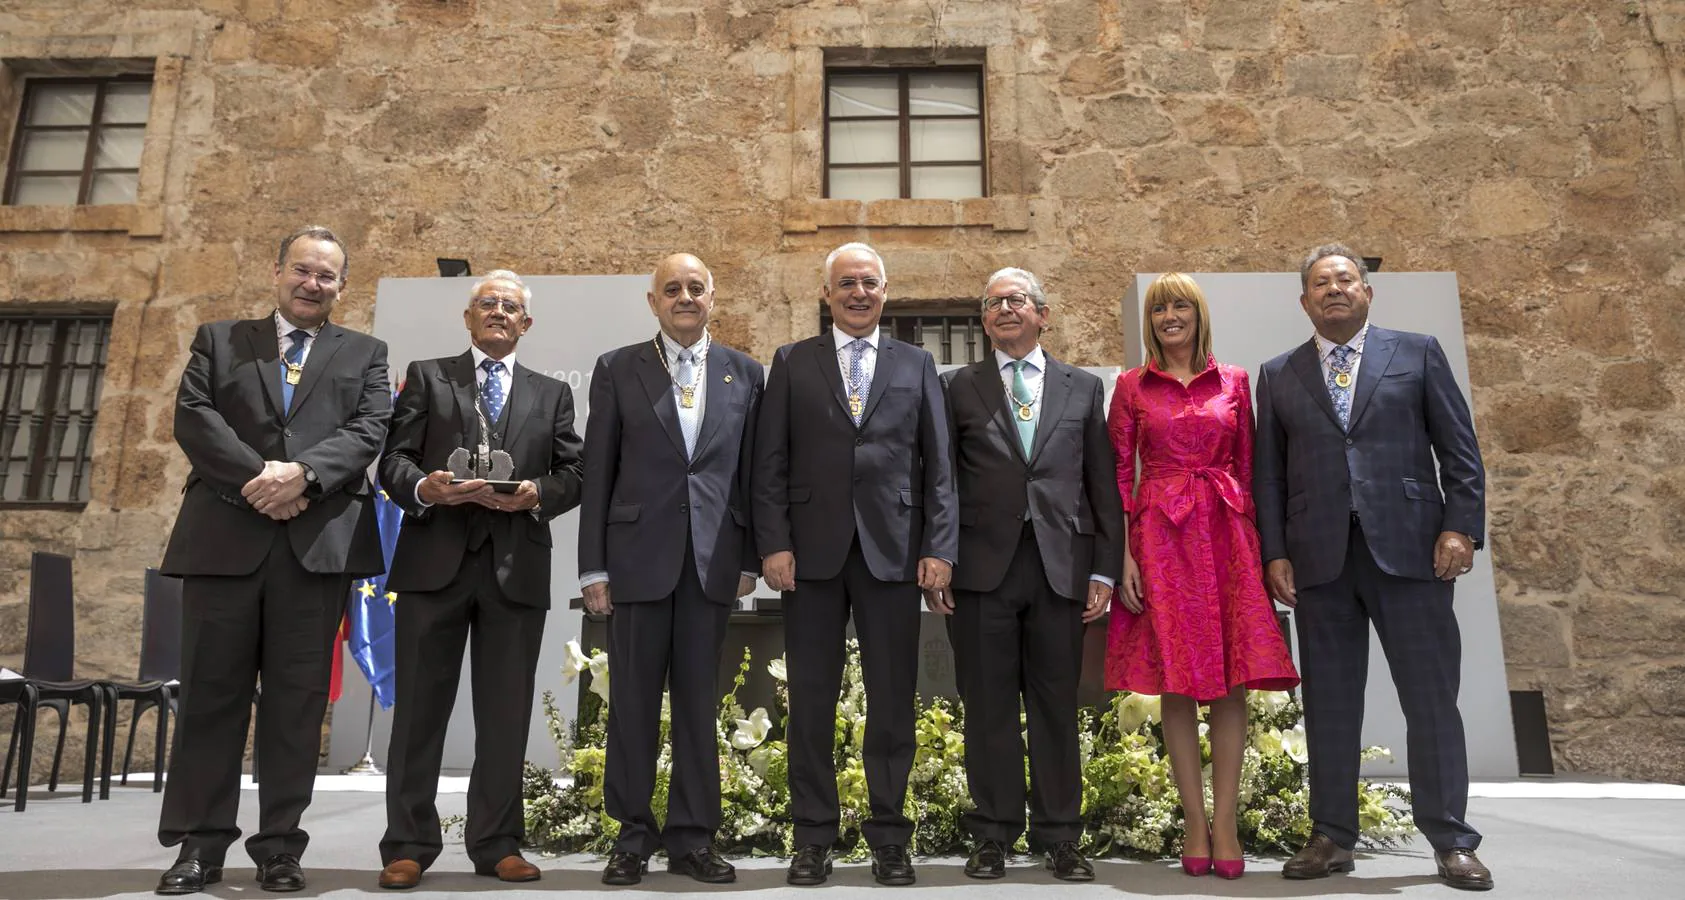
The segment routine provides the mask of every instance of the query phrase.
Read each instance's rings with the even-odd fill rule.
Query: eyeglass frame
[[[526,307],[517,301],[490,296],[477,296],[469,299],[469,307],[488,313],[499,309],[507,315],[525,317],[526,313]]]
[[[1027,307],[1034,306],[1039,309],[1043,307],[1036,304],[1033,297],[1023,291],[1017,291],[999,297],[993,296],[986,296],[980,299],[981,310],[987,312],[1004,308],[1014,311],[1022,310]]]

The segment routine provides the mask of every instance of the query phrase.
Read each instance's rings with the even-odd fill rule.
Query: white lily
[[[768,663],[766,668],[769,674],[776,680],[782,682],[787,682],[787,669],[785,657],[781,656],[772,660]]]
[[[589,659],[587,665],[591,678],[590,690],[601,698],[605,703],[609,702],[609,666],[607,653],[600,651]]]
[[[588,670],[592,659],[583,653],[579,640],[575,638],[568,641],[565,646],[565,656],[561,667],[564,680],[564,684],[571,684],[582,673]]]
[[[1281,733],[1281,745],[1284,752],[1297,763],[1306,763],[1308,759],[1308,746],[1303,723],[1302,722]]]
[[[1288,705],[1292,699],[1290,693],[1279,691],[1259,691],[1253,693],[1260,711],[1267,715],[1273,715]]]
[[[1160,698],[1156,695],[1131,693],[1121,694],[1117,700],[1118,726],[1121,732],[1125,734],[1136,731],[1146,724],[1161,721]]]
[[[732,747],[739,751],[747,751],[757,747],[765,741],[771,729],[771,722],[767,709],[758,706],[747,718],[736,720],[737,727],[730,739]]]

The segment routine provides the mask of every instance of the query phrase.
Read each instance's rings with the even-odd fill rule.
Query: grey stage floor
[[[1620,785],[1612,792],[1570,783],[1561,792],[1522,782],[1520,790],[1478,790],[1469,817],[1487,836],[1480,855],[1494,869],[1498,889],[1487,896],[1639,900],[1685,897],[1685,793],[1678,788]],[[154,842],[159,798],[148,787],[114,788],[112,799],[84,806],[73,788],[51,796],[37,789],[25,814],[14,813],[9,798],[0,809],[0,898],[7,900],[149,897],[158,873],[174,856]],[[914,898],[966,897],[972,900],[1141,896],[1295,897],[1470,896],[1441,885],[1434,876],[1431,856],[1419,839],[1400,851],[1360,854],[1356,873],[1316,882],[1290,882],[1279,877],[1279,859],[1252,860],[1247,876],[1236,882],[1182,876],[1173,863],[1101,862],[1096,883],[1074,886],[1055,882],[1029,860],[1019,860],[1003,882],[983,883],[964,878],[959,859],[921,860],[918,885],[897,891]],[[376,894],[377,842],[384,825],[381,793],[320,789],[304,823],[313,837],[305,862],[310,886],[300,897]],[[411,897],[435,898],[480,893],[529,898],[553,892],[609,893],[598,881],[600,861],[576,856],[538,861],[545,871],[542,881],[519,889],[473,875],[460,843],[453,843]],[[843,866],[825,888],[790,888],[783,883],[782,860],[740,860],[737,884],[712,888],[662,873],[649,876],[639,888],[612,891],[618,897],[650,897],[679,892],[736,893],[762,898],[886,896],[863,866]],[[236,847],[223,882],[207,893],[220,898],[266,898],[252,880],[253,869]],[[256,793],[243,792],[241,824],[249,829],[255,817]],[[453,793],[439,797],[443,814],[462,812],[465,795]]]

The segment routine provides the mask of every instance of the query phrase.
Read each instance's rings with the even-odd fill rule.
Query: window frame
[[[832,199],[831,176],[833,169],[877,169],[888,168],[884,162],[850,163],[832,163],[830,134],[833,121],[853,122],[893,121],[898,123],[897,165],[899,184],[899,199],[940,199],[954,201],[962,198],[913,198],[910,194],[913,168],[930,168],[976,166],[980,169],[980,198],[990,197],[991,188],[988,155],[988,107],[984,66],[980,64],[958,65],[890,66],[834,66],[825,68],[822,92],[823,98],[821,123],[822,169],[821,198]],[[935,71],[944,74],[970,74],[976,78],[979,111],[976,116],[964,115],[912,114],[910,109],[909,75]],[[831,115],[831,80],[833,76],[882,75],[897,75],[898,116],[852,116],[834,120]],[[912,161],[910,157],[911,121],[942,120],[973,120],[978,122],[979,152],[977,160]]]
[[[148,105],[155,101],[155,80],[152,74],[128,73],[108,76],[71,76],[67,77],[33,76],[24,80],[9,152],[3,193],[0,197],[0,206],[17,207],[16,196],[19,180],[26,176],[79,176],[77,199],[71,206],[88,206],[95,176],[103,174],[131,174],[135,176],[137,199],[125,204],[100,204],[105,205],[132,205],[138,201],[141,158],[133,168],[100,168],[95,166],[101,133],[107,129],[138,131],[142,137],[143,145],[150,120],[137,123],[102,123],[102,117],[108,88],[115,84],[148,84]],[[79,131],[85,127],[88,133],[81,170],[41,170],[21,171],[22,147],[29,133]],[[89,123],[85,126],[59,125],[50,126],[29,125],[31,106],[42,86],[69,86],[90,84],[96,88]]]
[[[880,334],[916,346],[924,346],[919,333],[925,320],[937,319],[947,328],[962,322],[966,327],[966,337],[976,336],[982,348],[982,359],[987,359],[994,347],[982,325],[982,316],[975,300],[956,299],[949,301],[921,301],[886,303],[880,322]],[[819,335],[830,332],[833,322],[828,304],[821,300],[819,307]],[[980,361],[976,359],[954,362],[944,361],[941,353],[931,352],[938,366],[964,366]],[[952,339],[943,342],[944,348],[952,346]]]
[[[15,462],[23,462],[23,489],[19,498],[6,499],[0,494],[0,510],[83,510],[91,500],[94,435],[104,395],[103,380],[109,369],[115,310],[14,309],[0,307],[0,326],[18,322],[20,328],[29,328],[40,322],[51,322],[53,327],[47,362],[41,364],[42,380],[35,409],[29,414],[17,413],[19,430],[32,421],[39,425],[36,433],[31,435],[27,455],[20,459],[11,455],[16,433],[7,434],[4,420],[0,424],[0,468],[7,469]],[[0,358],[0,406],[13,409],[14,393],[21,399],[23,374],[29,364],[19,359],[24,345],[19,340],[10,358]],[[80,364],[69,358],[72,327],[94,324],[97,349],[92,362]],[[82,426],[74,418],[84,416],[87,420],[71,457],[52,451],[56,420],[65,419],[65,429]],[[41,496],[56,476],[48,474],[64,461],[72,461],[70,500]],[[60,409],[60,398],[79,369],[89,372],[87,409],[68,401]],[[66,435],[58,430],[58,438],[61,448]],[[0,477],[0,490],[4,489],[5,479]]]

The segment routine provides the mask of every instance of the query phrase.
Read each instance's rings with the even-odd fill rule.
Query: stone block
[[[318,27],[302,27],[286,26],[257,30],[253,44],[252,58],[259,62],[284,67],[320,67],[332,64],[338,56],[339,40],[337,31]]]
[[[649,41],[667,43],[687,43],[697,38],[698,22],[694,14],[681,12],[669,13],[643,12],[636,17],[633,33],[639,38]]]
[[[1214,177],[1215,173],[1199,150],[1184,144],[1178,144],[1146,148],[1125,157],[1132,182],[1138,189],[1155,192],[1164,190],[1181,191]]]
[[[1120,26],[1126,43],[1149,42],[1179,39],[1188,32],[1188,12],[1186,4],[1172,0],[1123,0],[1120,19]]]
[[[1043,18],[1044,24],[1043,30],[1050,48],[1057,52],[1080,51],[1092,46],[1102,31],[1103,21],[1101,10],[1103,5],[1087,0],[1053,0],[1044,6]]]
[[[1443,227],[1443,217],[1428,186],[1419,175],[1389,173],[1377,179],[1357,199],[1345,203],[1351,223],[1361,232],[1379,234],[1390,233],[1402,236],[1425,236],[1439,233]]]
[[[1602,229],[1607,233],[1630,229],[1634,209],[1642,206],[1643,200],[1638,188],[1636,174],[1630,169],[1610,169],[1585,176],[1569,183],[1565,216],[1573,219],[1578,227],[1585,229]]]
[[[1274,93],[1281,83],[1281,76],[1276,58],[1270,55],[1258,54],[1235,54],[1232,59],[1232,68],[1225,81],[1224,87],[1232,96],[1257,93]]]
[[[1639,697],[1655,716],[1685,717],[1685,665],[1675,664],[1647,670],[1638,679]]]
[[[1490,432],[1496,436],[1498,446],[1506,452],[1523,453],[1551,451],[1572,452],[1583,445],[1584,437],[1581,431],[1583,404],[1578,398],[1564,393],[1526,391],[1503,397],[1492,404],[1487,418]]]
[[[1053,195],[1073,199],[1114,196],[1119,193],[1121,182],[1117,162],[1109,152],[1091,152],[1066,158],[1058,162],[1048,179],[1047,192]]]
[[[1363,58],[1355,56],[1316,56],[1293,56],[1285,61],[1284,72],[1288,95],[1336,100],[1351,99],[1359,95],[1364,68]]]
[[[1173,130],[1172,123],[1153,98],[1127,95],[1090,100],[1084,107],[1085,118],[1092,132],[1102,145],[1110,147],[1140,146],[1156,142],[1170,136]]]
[[[1506,665],[1514,667],[1558,668],[1570,666],[1571,661],[1569,642],[1569,620],[1563,611],[1547,604],[1511,602],[1502,604],[1500,608],[1501,631]]]
[[[409,94],[402,103],[389,106],[366,132],[364,138],[369,149],[403,158],[434,156],[450,152],[479,134],[488,117],[488,102],[481,97],[432,94],[422,95]]]
[[[1639,658],[1660,659],[1675,656],[1685,644],[1685,602],[1677,596],[1640,597],[1600,596],[1587,600],[1578,610],[1574,621],[1575,654],[1582,659],[1626,659]]]
[[[1165,104],[1164,109],[1176,122],[1184,138],[1195,145],[1255,146],[1263,142],[1262,129],[1250,106],[1226,100],[1204,100],[1200,101],[1172,101]]]
[[[1685,745],[1685,720],[1635,717],[1598,725],[1559,743],[1561,758],[1570,770],[1606,774],[1614,777],[1671,783],[1685,783],[1685,755],[1659,750]]]
[[[1148,84],[1157,90],[1169,93],[1202,93],[1218,90],[1219,82],[1210,53],[1199,50],[1170,50],[1158,48],[1148,48],[1141,53],[1142,65]]]
[[[1603,409],[1655,411],[1669,409],[1674,405],[1675,396],[1666,385],[1667,368],[1653,359],[1640,361],[1616,362],[1604,366],[1598,378],[1598,397]]]
[[[1454,53],[1447,50],[1432,50],[1414,45],[1397,50],[1378,60],[1375,87],[1381,92],[1415,99],[1435,97],[1453,89],[1457,84],[1458,79]]]
[[[1346,232],[1348,224],[1343,207],[1336,203],[1327,187],[1319,183],[1301,182],[1275,189],[1258,198],[1256,205],[1258,235],[1275,244],[1298,248],[1314,246]]]
[[[1326,103],[1316,99],[1299,97],[1288,100],[1276,107],[1274,118],[1274,135],[1278,143],[1290,146],[1324,143],[1342,139],[1350,134],[1351,124],[1345,114]]]
[[[1070,61],[1060,79],[1061,94],[1073,97],[1083,97],[1101,94],[1113,94],[1129,86],[1138,76],[1134,71],[1129,57],[1118,53],[1096,53],[1077,55]]]
[[[1470,191],[1459,222],[1463,233],[1476,239],[1526,234],[1549,228],[1552,224],[1552,206],[1537,191],[1529,181],[1518,179],[1477,183]]]
[[[1263,49],[1273,45],[1276,37],[1275,18],[1280,5],[1274,0],[1225,0],[1225,2],[1211,4],[1207,11],[1204,26],[1204,42],[1207,47],[1215,49]]]

